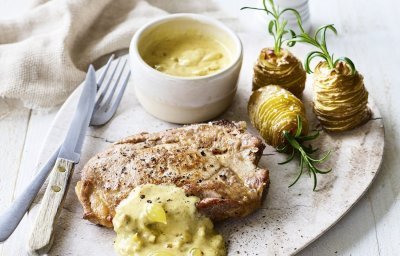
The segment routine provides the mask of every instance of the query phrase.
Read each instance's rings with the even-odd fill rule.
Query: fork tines
[[[127,57],[122,57],[115,60],[113,54],[108,61],[101,74],[98,79],[97,84],[99,93],[95,104],[94,111],[90,124],[95,126],[104,124],[105,120],[108,120],[114,115],[121,100],[130,77],[131,72],[129,71],[124,75],[127,62]],[[117,87],[121,84],[117,94],[115,94]],[[124,58],[122,67],[120,67],[121,61]],[[120,81],[123,76],[123,82],[121,83]]]

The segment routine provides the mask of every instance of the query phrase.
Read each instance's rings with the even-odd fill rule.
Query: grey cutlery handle
[[[17,198],[13,201],[11,206],[5,211],[0,215],[0,242],[4,242],[14,231],[22,219],[44,183],[49,174],[55,165],[60,148],[58,148],[47,162],[39,171],[32,181]]]

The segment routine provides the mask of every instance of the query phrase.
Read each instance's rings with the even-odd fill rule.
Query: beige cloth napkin
[[[35,108],[48,108],[62,103],[84,78],[89,63],[96,63],[102,57],[106,58],[111,53],[127,48],[134,33],[141,25],[158,16],[165,15],[166,12],[159,9],[142,0],[54,0],[52,1],[40,1],[34,8],[21,18],[0,22],[0,97],[15,99],[20,99],[26,107]]]

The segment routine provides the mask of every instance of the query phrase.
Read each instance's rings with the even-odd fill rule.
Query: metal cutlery
[[[97,87],[96,82],[95,72],[92,66],[90,66],[82,92],[72,122],[69,127],[67,134],[62,144],[54,167],[50,175],[49,182],[40,206],[28,244],[29,253],[32,255],[40,255],[48,252],[52,244],[53,238],[54,225],[58,217],[68,188],[75,164],[79,162],[82,148],[84,140],[82,134],[86,134],[95,103]]]
[[[52,155],[39,171],[32,181],[24,190],[13,202],[11,206],[4,212],[0,216],[0,242],[6,241],[11,234],[12,234],[27,211],[52,169],[55,164],[60,151],[60,146]],[[113,54],[108,61],[102,73],[97,81],[97,90],[102,90],[98,98],[97,98],[91,118],[90,125],[102,125],[106,123],[111,119],[120,103],[130,76],[130,72],[125,76],[123,83],[116,96],[113,97],[119,84],[121,78],[126,65],[126,60],[124,63],[118,74],[118,78],[114,83],[113,79],[122,60],[119,59],[105,85],[103,83],[114,58]],[[103,100],[108,91],[107,99],[104,103]],[[84,137],[84,134],[80,134],[81,141]],[[114,98],[116,99],[112,102],[110,101]],[[111,91],[109,91],[110,85],[111,87]]]

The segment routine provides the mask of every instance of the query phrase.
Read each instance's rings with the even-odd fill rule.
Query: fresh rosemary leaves
[[[296,17],[298,22],[300,22],[298,26],[302,26],[300,14],[295,9],[291,8],[286,8],[280,11],[278,6],[276,6],[273,0],[268,0],[270,7],[269,9],[267,5],[267,0],[263,0],[263,8],[249,7],[244,7],[240,10],[249,9],[265,11],[269,15],[270,15],[274,18],[269,22],[268,29],[269,34],[273,36],[274,40],[274,50],[275,54],[279,54],[282,47],[282,44],[288,40],[283,38],[285,34],[291,33],[292,37],[295,36],[295,32],[291,30],[286,28],[287,20],[283,19],[282,15],[287,12],[292,12]],[[292,42],[287,45],[290,46],[294,46],[295,42]]]
[[[302,119],[298,114],[297,119],[297,129],[295,135],[293,135],[288,131],[284,131],[284,137],[287,143],[283,147],[277,148],[277,151],[281,153],[289,153],[290,155],[286,161],[279,163],[281,165],[288,163],[293,160],[295,156],[299,156],[300,160],[299,167],[299,173],[297,177],[294,181],[289,187],[293,186],[297,182],[301,176],[303,172],[304,168],[307,168],[309,175],[313,177],[313,191],[315,191],[317,184],[317,174],[324,174],[328,173],[333,169],[325,170],[320,169],[314,165],[324,162],[327,159],[331,152],[332,151],[327,151],[321,159],[316,159],[310,156],[319,149],[315,149],[310,145],[307,146],[303,145],[304,142],[309,141],[316,139],[319,135],[318,131],[313,134],[305,136],[301,136],[302,130]]]
[[[327,62],[330,69],[334,69],[338,62],[342,61],[348,64],[352,71],[352,74],[355,74],[356,70],[354,63],[347,57],[341,57],[334,60],[334,55],[329,53],[326,42],[326,33],[329,29],[337,35],[337,31],[333,24],[323,26],[317,29],[313,37],[304,31],[301,17],[298,11],[292,8],[286,8],[280,11],[278,6],[274,2],[273,0],[268,0],[270,7],[269,9],[267,5],[267,0],[263,0],[263,8],[249,7],[244,7],[240,10],[249,9],[265,11],[267,15],[271,15],[274,18],[269,22],[268,29],[269,34],[273,36],[274,40],[274,50],[275,54],[279,54],[283,44],[286,42],[287,46],[292,47],[298,42],[309,44],[317,48],[318,50],[310,52],[306,57],[304,64],[307,73],[312,73],[310,66],[311,61],[316,57],[319,57],[323,59]],[[296,16],[297,22],[300,32],[300,34],[296,34],[292,29],[287,29],[287,20],[283,19],[282,15],[287,12],[291,12]],[[290,32],[292,38],[286,39],[283,37]]]
[[[292,8],[287,8],[280,10],[273,0],[263,0],[263,8],[249,7],[244,7],[240,10],[248,9],[259,10],[266,12],[266,14],[272,16],[272,20],[268,23],[268,32],[274,39],[274,53],[279,55],[284,43],[289,47],[293,47],[297,42],[309,44],[318,49],[311,52],[307,55],[304,63],[305,69],[307,73],[312,73],[310,66],[311,61],[315,58],[319,57],[326,61],[330,69],[334,69],[340,60],[347,63],[351,69],[353,74],[356,72],[355,66],[349,58],[343,57],[335,59],[333,54],[330,54],[327,47],[326,36],[328,29],[337,34],[334,24],[323,26],[317,29],[313,37],[304,31],[301,17],[298,11]],[[297,114],[297,129],[294,135],[289,131],[285,131],[283,134],[286,141],[285,145],[277,148],[277,152],[288,153],[289,155],[288,159],[280,164],[284,164],[288,163],[298,156],[300,160],[299,167],[299,172],[297,177],[289,187],[293,186],[300,178],[305,168],[308,170],[308,174],[313,177],[313,191],[315,191],[317,184],[317,174],[324,174],[328,173],[333,169],[325,170],[320,169],[316,165],[325,161],[330,154],[330,151],[326,152],[321,159],[314,159],[311,155],[319,149],[314,149],[311,145],[305,146],[304,143],[315,139],[319,136],[319,132],[306,136],[302,135],[303,126],[301,117]],[[288,12],[295,15],[300,33],[296,34],[293,30],[287,28],[287,22],[282,15]],[[286,37],[284,36],[290,33],[290,36]]]
[[[354,64],[349,58],[345,57],[340,57],[335,60],[333,54],[331,55],[327,49],[326,36],[326,31],[331,30],[336,36],[337,31],[333,24],[322,26],[316,30],[313,37],[308,34],[304,30],[302,26],[301,19],[298,19],[298,23],[301,33],[297,35],[294,33],[292,33],[292,39],[287,40],[289,45],[293,45],[293,43],[299,42],[308,44],[312,45],[318,49],[318,50],[310,52],[306,57],[304,64],[307,73],[313,73],[310,67],[310,63],[315,57],[319,57],[323,59],[327,62],[330,69],[334,69],[339,61],[342,61],[348,64],[351,69],[353,74],[357,71]]]

